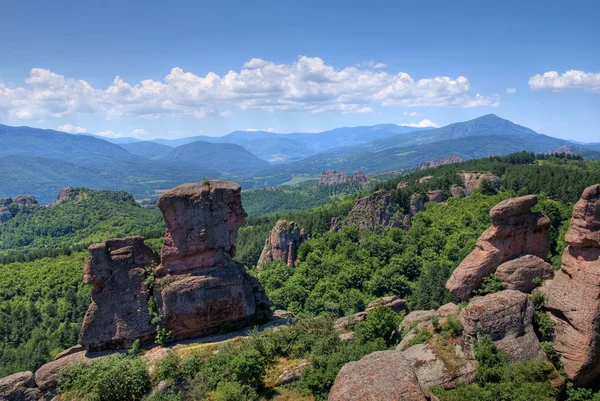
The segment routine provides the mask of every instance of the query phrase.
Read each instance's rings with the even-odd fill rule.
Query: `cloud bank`
[[[536,74],[529,79],[529,85],[531,89],[535,91],[540,90],[562,91],[568,89],[582,89],[587,92],[600,93],[600,73],[585,72],[580,70],[570,70],[562,74],[555,71],[550,71],[543,74]]]

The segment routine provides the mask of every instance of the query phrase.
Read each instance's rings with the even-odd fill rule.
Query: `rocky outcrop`
[[[286,264],[290,267],[295,267],[298,249],[307,239],[305,232],[294,222],[288,222],[284,220],[279,220],[270,232],[269,237],[265,240],[265,244],[261,254],[256,268],[259,269],[266,263],[276,261],[280,261]]]
[[[397,184],[397,189],[402,189],[407,188],[409,187],[409,183],[405,181],[402,181]]]
[[[461,171],[458,175],[464,184],[465,190],[467,195],[471,195],[474,189],[480,188],[483,181],[486,181],[490,184],[496,189],[500,189],[502,182],[500,178],[494,174],[488,172],[486,173],[481,173]]]
[[[269,302],[260,283],[233,260],[238,229],[244,222],[246,214],[241,205],[241,188],[238,184],[222,181],[212,181],[203,183],[182,185],[166,192],[157,203],[164,217],[167,228],[154,290],[163,327],[172,333],[175,340],[203,335],[216,331],[226,322],[236,322],[241,323],[250,319],[258,312],[269,308]]]
[[[73,193],[73,189],[69,187],[68,188],[64,188],[60,190],[55,201],[49,205],[47,206],[50,207],[54,207],[60,204],[66,200],[70,199]]]
[[[433,160],[426,162],[420,163],[417,167],[421,170],[423,170],[429,168],[434,168],[443,165],[463,162],[464,160],[461,158],[457,156],[450,156],[437,160]]]
[[[495,274],[502,282],[505,289],[521,291],[526,293],[530,292],[540,284],[538,280],[545,280],[553,278],[554,274],[552,266],[538,257],[533,255],[528,255],[509,261],[500,265],[496,270]]]
[[[359,171],[355,173],[352,178],[352,182],[354,182],[362,184],[367,182],[367,179],[364,173],[365,172]]]
[[[14,198],[13,201],[19,205],[19,207],[28,207],[30,208],[35,206],[39,204],[38,203],[34,196],[28,195],[21,195]]]
[[[461,300],[468,299],[472,291],[480,287],[485,277],[493,274],[500,265],[511,260],[527,255],[533,255],[543,259],[547,257],[549,250],[549,238],[550,220],[541,214],[532,212],[531,208],[536,205],[538,200],[535,194],[523,197],[508,199],[495,206],[490,212],[492,220],[492,226],[482,234],[476,243],[476,247],[461,263],[454,271],[446,284],[446,288],[457,298]]]
[[[416,183],[421,184],[427,183],[428,182],[434,178],[433,176],[424,176],[426,177],[422,177],[416,180]]]
[[[404,227],[405,222],[404,215],[400,209],[399,205],[394,200],[391,194],[381,190],[373,193],[363,198],[358,199],[348,216],[346,225],[357,225],[360,231],[369,230],[374,230],[379,227]]]
[[[457,198],[463,198],[467,196],[465,188],[461,186],[457,185],[453,185],[450,190],[451,196]]]
[[[342,223],[342,218],[338,216],[339,217],[334,217],[331,219],[330,226],[330,232],[337,232],[341,229]]]
[[[36,401],[41,398],[41,391],[35,387],[35,383],[32,372],[28,371],[26,372],[19,372],[0,379],[0,400],[13,401]]]
[[[444,194],[444,192],[440,190],[432,190],[434,191],[430,191],[427,193],[428,201],[431,202],[440,203],[444,202],[447,198],[446,194]]]
[[[489,335],[500,350],[506,353],[511,362],[530,360],[545,360],[546,358],[534,331],[532,323],[534,312],[533,305],[525,293],[512,290],[505,290],[500,292],[480,297],[476,297],[461,311],[460,316],[464,335],[479,340],[484,336]]]
[[[545,306],[554,323],[555,341],[555,349],[560,354],[565,373],[577,386],[597,384],[600,377],[600,183],[586,189],[581,198],[575,206],[569,228],[565,236],[568,246],[564,251],[561,268],[553,279],[545,282],[541,290],[545,299]]]
[[[429,401],[438,400],[420,385],[416,375],[409,363],[400,353],[393,351],[380,351],[368,355],[357,361],[346,364],[338,374],[329,395],[329,401],[376,401],[391,400],[414,401]]]
[[[103,243],[91,245],[89,249],[91,257],[84,271],[84,282],[93,286],[91,303],[83,321],[79,341],[88,351],[129,348],[135,339],[148,340],[155,334],[155,327],[150,324],[151,316],[148,305],[151,295],[144,282],[146,278],[146,269],[158,265],[158,256],[145,244],[143,237],[129,237],[131,238],[109,240]]]
[[[334,170],[329,171],[323,171],[321,177],[319,181],[319,185],[336,185],[348,183],[349,179],[347,174],[344,172],[338,172]]]
[[[572,155],[576,153],[578,149],[576,146],[570,145],[564,145],[566,146],[559,147],[552,150],[548,151],[548,154],[552,155],[555,154],[561,154]]]
[[[1,201],[8,201],[5,199],[1,199],[0,202],[0,224],[3,223],[7,222],[9,220],[13,217],[11,212],[10,211],[7,206],[3,206],[2,204],[3,202]],[[12,203],[12,200],[13,199],[9,199],[11,202],[7,203],[9,204]]]
[[[23,195],[13,198],[15,199],[7,198],[0,198],[0,224],[4,223],[11,219],[15,217],[15,215],[22,211],[30,212],[35,211],[40,207],[38,203],[34,197],[30,195]],[[17,207],[8,207],[11,205],[12,205]]]
[[[406,300],[393,296],[385,296],[377,299],[369,303],[365,311],[337,319],[334,323],[334,329],[341,332],[352,330],[356,324],[365,320],[370,312],[379,307],[386,307],[397,313],[408,310],[408,306]]]
[[[411,217],[413,217],[418,213],[425,210],[425,197],[419,194],[413,194],[411,197],[409,207],[409,213]]]

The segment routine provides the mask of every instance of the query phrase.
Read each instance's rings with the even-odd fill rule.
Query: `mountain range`
[[[83,186],[95,189],[125,189],[139,198],[151,196],[158,190],[169,188],[183,182],[199,181],[203,178],[237,180],[247,189],[282,184],[297,175],[315,175],[331,169],[353,172],[377,173],[388,170],[412,169],[421,162],[456,156],[467,159],[506,154],[519,151],[546,152],[568,146],[570,151],[591,159],[600,159],[600,144],[579,144],[547,136],[494,115],[487,115],[469,121],[456,123],[440,128],[426,129],[386,124],[372,126],[344,127],[316,134],[310,133],[280,134],[262,131],[236,131],[222,137],[198,136],[172,140],[164,139],[141,141],[134,138],[108,139],[90,135],[74,135],[56,131],[25,127],[0,126],[0,198],[26,194],[34,194],[42,204],[51,202],[62,187]]]

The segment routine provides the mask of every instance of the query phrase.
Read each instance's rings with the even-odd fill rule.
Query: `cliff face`
[[[569,228],[565,236],[568,246],[564,251],[561,268],[552,280],[546,282],[542,289],[545,299],[545,306],[555,325],[555,350],[561,354],[565,373],[577,385],[595,385],[600,375],[600,183],[586,189],[581,198],[575,206]]]
[[[92,302],[84,320],[80,340],[87,350],[127,349],[135,339],[148,340],[153,338],[157,325],[170,332],[175,340],[203,335],[218,330],[225,322],[241,322],[251,319],[257,312],[269,309],[269,302],[260,283],[233,260],[238,230],[246,216],[241,204],[241,187],[233,182],[212,181],[208,183],[186,184],[164,193],[158,203],[165,219],[167,229],[160,257],[144,244],[141,237],[112,240],[90,246],[91,258],[85,270],[85,282],[94,286]]]
[[[407,226],[408,221],[394,200],[391,194],[384,191],[378,191],[366,197],[358,199],[348,216],[347,225],[357,225],[360,230],[374,230],[378,227],[382,227],[386,226],[393,227],[402,227]]]
[[[269,236],[265,241],[265,245],[262,251],[257,267],[259,269],[266,263],[276,261],[280,261],[286,264],[290,267],[295,267],[298,249],[307,239],[306,235],[295,222],[288,222],[284,220],[279,220],[270,232]]]
[[[343,172],[338,172],[334,170],[329,171],[323,171],[321,177],[319,181],[319,185],[334,185],[345,184],[349,182],[354,182],[362,184],[367,182],[367,179],[364,173],[360,171],[355,173],[352,177],[349,177],[347,173]]]
[[[461,158],[457,156],[451,156],[437,160],[433,160],[426,162],[420,163],[418,166],[419,169],[422,170],[429,168],[434,168],[443,165],[463,162],[464,160]]]
[[[471,172],[461,171],[458,175],[463,182],[466,194],[471,195],[474,189],[480,188],[483,182],[483,181],[487,181],[492,187],[496,189],[500,189],[502,182],[500,178],[494,174],[490,173],[477,173]]]

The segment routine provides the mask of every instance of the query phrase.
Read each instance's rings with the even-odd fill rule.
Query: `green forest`
[[[369,301],[388,294],[407,299],[412,310],[435,308],[453,299],[443,286],[454,268],[472,250],[479,235],[490,225],[489,210],[501,200],[534,192],[541,198],[536,208],[552,220],[550,262],[557,268],[564,245],[563,237],[574,205],[584,188],[600,181],[600,162],[585,161],[578,157],[538,155],[524,152],[501,157],[473,160],[422,171],[414,171],[377,181],[362,189],[353,186],[320,188],[309,182],[272,191],[267,190],[244,192],[244,205],[250,216],[239,232],[236,259],[261,280],[275,308],[294,312],[298,319],[284,330],[255,333],[238,347],[224,345],[217,355],[184,355],[167,362],[151,375],[137,355],[111,358],[96,376],[112,373],[114,381],[124,369],[140,375],[128,394],[145,393],[152,382],[167,379],[180,384],[178,392],[164,396],[168,399],[260,400],[283,396],[288,390],[308,401],[325,399],[337,373],[344,364],[376,350],[389,349],[397,343],[389,337],[403,317],[382,309],[359,328],[356,340],[341,343],[332,327],[335,318],[364,310]],[[83,285],[82,273],[87,257],[86,247],[93,242],[130,235],[143,235],[158,250],[165,229],[159,210],[142,208],[133,201],[114,192],[76,189],[76,195],[54,207],[18,214],[0,228],[0,376],[24,370],[35,370],[59,352],[75,344],[82,319],[89,303],[90,289]],[[478,348],[479,369],[476,383],[450,391],[435,390],[442,401],[475,400],[599,400],[589,389],[568,389],[559,394],[550,384],[556,367],[536,362],[509,367],[501,353],[484,341]],[[450,198],[445,204],[426,203],[426,210],[416,215],[409,229],[382,228],[375,232],[360,232],[350,225],[335,233],[329,231],[332,218],[347,216],[357,198],[379,189],[389,190],[406,212],[410,195],[438,188],[448,193],[452,185],[461,183],[456,173],[460,171],[491,172],[503,178],[501,190],[485,187],[466,198]],[[311,238],[299,248],[297,268],[291,269],[280,263],[270,263],[258,271],[254,269],[269,232],[279,218],[296,221]],[[310,360],[311,366],[300,380],[275,394],[268,385],[270,368],[281,358]],[[61,391],[73,395],[88,393],[90,399],[124,399],[92,397],[103,388],[99,380],[91,380],[89,370],[81,369],[66,377]],[[415,182],[428,174],[435,177],[423,185]],[[395,189],[401,180],[409,183],[408,188]],[[251,394],[245,398],[235,398],[237,394]]]

